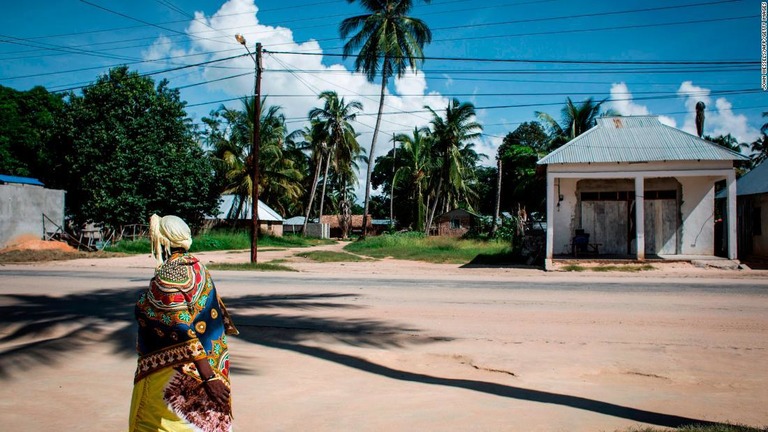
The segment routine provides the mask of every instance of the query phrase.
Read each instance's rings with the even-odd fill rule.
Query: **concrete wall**
[[[756,208],[760,208],[760,221],[762,233],[763,234],[757,235],[752,234],[751,238],[752,244],[752,256],[763,259],[768,258],[768,194],[752,195],[751,197],[753,200],[751,203],[751,207]],[[749,217],[753,217],[750,213]]]
[[[38,186],[10,184],[0,185],[0,248],[4,247],[10,241],[18,236],[29,235],[39,238],[44,238],[43,213],[61,227],[64,223],[64,207],[65,191],[61,190],[48,189]],[[56,227],[46,220],[45,229],[50,232],[56,231]]]
[[[682,224],[681,255],[714,255],[714,184],[717,178],[711,177],[681,177],[677,179],[682,184],[682,201],[681,208]]]
[[[554,233],[553,250],[555,254],[566,254],[570,253],[570,245],[573,234],[579,223],[577,207],[578,206],[577,185],[577,179],[563,178],[555,180],[555,196],[562,195],[562,200],[556,200],[554,207],[554,220],[553,225]]]

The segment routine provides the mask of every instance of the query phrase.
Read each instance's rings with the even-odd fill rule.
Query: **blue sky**
[[[755,140],[764,121],[760,114],[768,109],[765,92],[760,89],[760,57],[760,1],[711,0],[653,1],[488,0],[435,0],[428,4],[416,2],[412,15],[423,19],[433,30],[433,43],[425,48],[426,61],[421,72],[390,83],[377,155],[389,150],[391,134],[427,125],[430,117],[423,108],[426,104],[439,111],[451,97],[473,102],[478,109],[478,119],[486,129],[476,148],[489,156],[485,163],[490,164],[503,137],[522,122],[535,120],[535,111],[547,112],[557,118],[567,96],[578,102],[592,96],[622,114],[659,114],[665,123],[693,133],[693,107],[699,99],[707,104],[705,133],[712,135],[730,133],[746,143]],[[352,60],[342,61],[338,25],[346,17],[360,13],[359,6],[343,1],[302,0],[292,1],[257,0],[205,1],[157,0],[113,1],[46,0],[37,2],[6,2],[0,22],[0,84],[22,90],[39,84],[51,90],[73,89],[93,81],[110,67],[124,63],[145,74],[234,56],[245,52],[233,36],[243,32],[250,46],[260,40],[266,50],[262,89],[270,104],[282,106],[292,129],[301,128],[320,91],[335,90],[349,100],[360,100],[366,109],[355,126],[364,147],[369,148],[378,100],[378,85],[351,71]],[[223,103],[239,107],[237,98],[253,92],[253,62],[246,57],[152,75],[156,79],[167,78],[189,104],[188,113],[196,122]]]

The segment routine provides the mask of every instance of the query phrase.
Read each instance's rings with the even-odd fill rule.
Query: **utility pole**
[[[241,35],[237,33],[236,37],[237,41],[244,46],[253,60],[255,65],[254,108],[252,147],[252,182],[251,245],[251,263],[257,263],[257,248],[259,228],[258,210],[260,169],[259,164],[260,136],[261,86],[262,58],[262,47],[261,43],[256,43],[255,50],[256,57],[250,52],[247,46],[245,38]]]
[[[394,215],[393,211],[394,195],[395,180],[396,168],[396,146],[395,135],[393,132],[393,139],[392,137],[393,145],[393,157],[392,176],[392,180],[390,198],[390,229],[394,229]]]

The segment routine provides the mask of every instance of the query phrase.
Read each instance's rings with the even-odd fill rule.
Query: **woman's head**
[[[192,243],[191,231],[189,227],[181,218],[172,215],[161,217],[155,214],[150,217],[150,237],[152,245],[152,254],[160,265],[163,261],[163,249],[170,255],[170,250],[174,248],[181,248],[188,251]]]

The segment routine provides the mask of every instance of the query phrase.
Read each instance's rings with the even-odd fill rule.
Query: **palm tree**
[[[227,217],[234,218],[241,214],[251,196],[252,184],[251,176],[253,160],[251,153],[251,142],[255,104],[253,98],[242,98],[243,109],[239,110],[221,107],[212,114],[213,119],[206,119],[206,123],[211,129],[208,133],[208,142],[213,148],[212,152],[221,176],[224,180],[223,193],[236,195]],[[297,169],[294,162],[284,154],[285,121],[279,106],[270,106],[259,116],[261,124],[260,168],[261,174],[259,187],[262,192],[262,201],[282,212],[298,202],[303,192],[301,184],[303,173]],[[266,100],[262,100],[261,108],[266,107]]]
[[[310,126],[304,128],[293,132],[287,139],[299,150],[309,152],[307,163],[307,168],[312,167],[313,177],[310,186],[311,191],[308,197],[308,202],[305,209],[305,216],[302,229],[302,235],[306,235],[307,226],[309,221],[319,179],[319,175],[328,152],[327,137],[322,129],[322,124],[318,121],[312,121]]]
[[[425,219],[425,198],[424,193],[429,175],[433,165],[430,152],[431,144],[431,135],[429,129],[415,127],[412,134],[399,134],[394,137],[395,141],[400,143],[399,163],[400,167],[396,170],[393,180],[393,189],[395,183],[402,182],[415,187],[410,188],[411,198],[414,202],[414,209],[415,231],[423,231]]]
[[[560,124],[553,117],[546,113],[540,112],[534,113],[550,127],[550,146],[549,150],[553,150],[585,132],[595,125],[597,118],[601,116],[601,106],[605,101],[596,102],[590,97],[577,106],[568,96],[565,106],[561,109],[562,119]],[[614,114],[611,110],[602,115],[610,115]]]
[[[343,54],[345,59],[359,48],[355,61],[355,70],[364,72],[369,82],[373,82],[381,70],[381,83],[379,105],[369,153],[366,179],[363,221],[363,239],[367,234],[367,222],[369,206],[371,174],[376,142],[380,126],[387,84],[390,77],[402,77],[409,68],[415,71],[418,63],[424,60],[423,49],[424,45],[431,42],[432,36],[431,31],[423,21],[407,16],[413,6],[413,0],[360,0],[361,6],[369,13],[348,18],[342,21],[339,28],[341,37],[346,38],[356,32],[344,45]]]
[[[468,198],[471,194],[468,181],[473,172],[471,168],[477,162],[478,156],[470,142],[481,135],[482,126],[474,120],[475,116],[475,109],[473,104],[468,102],[461,103],[455,98],[448,103],[444,118],[429,107],[424,107],[430,110],[433,116],[431,123],[434,140],[433,153],[439,165],[438,172],[438,182],[434,193],[432,205],[425,231],[429,233],[439,201],[443,202],[447,206],[461,198],[468,202]]]
[[[753,153],[751,157],[752,159],[752,167],[756,166],[763,162],[768,156],[768,123],[764,123],[761,128],[762,135],[756,140],[751,144],[751,149]],[[765,118],[768,117],[768,112],[763,112],[761,116]]]
[[[357,180],[355,174],[356,162],[363,151],[357,140],[357,135],[350,122],[354,121],[358,111],[362,110],[362,104],[358,101],[352,101],[347,104],[343,98],[340,99],[335,91],[325,91],[318,96],[325,102],[323,108],[314,108],[309,113],[310,120],[317,123],[318,134],[326,138],[329,149],[326,156],[325,174],[323,182],[323,191],[321,196],[320,215],[322,215],[326,184],[329,178],[328,171],[332,162],[334,166],[334,171],[338,178],[339,190],[346,191],[349,185],[356,184]],[[347,195],[344,191],[341,196],[346,199]]]

